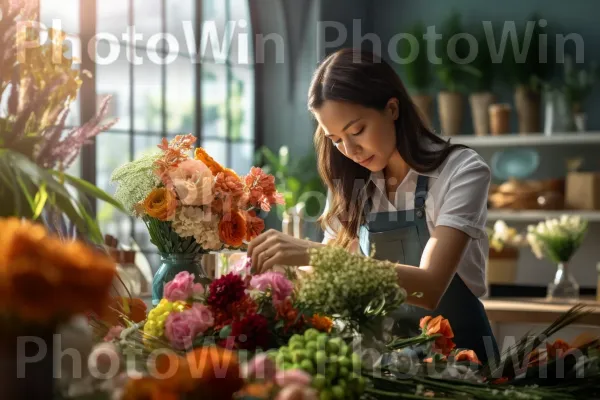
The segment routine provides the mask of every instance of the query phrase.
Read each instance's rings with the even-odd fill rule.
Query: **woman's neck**
[[[402,158],[397,150],[395,150],[383,171],[385,179],[387,192],[389,200],[393,205],[394,203],[396,190],[407,175],[410,170],[410,167]]]

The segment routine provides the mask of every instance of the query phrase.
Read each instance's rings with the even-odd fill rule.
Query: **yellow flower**
[[[144,325],[144,332],[148,339],[153,338],[162,338],[164,334],[165,323],[168,316],[173,312],[182,312],[188,307],[187,303],[183,301],[169,302],[168,300],[163,298],[155,308],[151,310],[148,316],[147,321]]]

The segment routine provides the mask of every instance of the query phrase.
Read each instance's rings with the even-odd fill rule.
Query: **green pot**
[[[186,271],[196,276],[195,282],[200,283],[207,279],[207,275],[201,263],[202,253],[181,253],[167,254],[161,253],[161,263],[158,270],[154,276],[152,286],[152,303],[153,307],[157,306],[163,297],[163,293],[164,285],[172,280],[179,272]]]

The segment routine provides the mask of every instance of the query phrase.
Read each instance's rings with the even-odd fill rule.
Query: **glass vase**
[[[186,271],[196,276],[195,281],[199,283],[208,278],[202,263],[202,253],[161,253],[161,263],[153,279],[152,288],[152,304],[154,308],[160,302],[163,297],[163,293],[164,285],[172,280],[179,272]]]
[[[568,262],[560,262],[558,265],[554,280],[548,285],[547,292],[547,297],[550,299],[579,299],[579,286],[572,274]]]

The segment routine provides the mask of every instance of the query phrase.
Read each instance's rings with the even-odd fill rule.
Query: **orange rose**
[[[244,381],[241,376],[239,361],[235,352],[219,347],[199,347],[187,353],[186,358],[187,362],[190,367],[191,374],[197,383],[196,390],[193,392],[199,394],[201,398],[214,399],[230,399],[234,393],[240,390],[244,386]]]
[[[223,172],[224,168],[209,155],[203,148],[200,147],[195,149],[195,154],[194,152],[195,159],[199,160],[205,164],[211,171],[214,177],[221,172]]]
[[[454,336],[452,329],[448,320],[444,318],[441,315],[434,318],[427,316],[421,319],[420,323],[420,327],[424,335],[429,336],[439,336],[435,339],[434,346],[434,350],[446,355],[448,355],[456,346],[452,340]]]
[[[263,219],[256,217],[256,211],[251,211],[246,213],[245,212],[246,224],[246,241],[250,241],[259,235],[263,232],[265,228],[265,224]]]
[[[224,215],[219,223],[219,237],[222,242],[232,247],[237,247],[241,246],[246,235],[246,222],[243,217],[239,212],[231,212]]]
[[[328,333],[332,330],[333,323],[331,319],[325,316],[321,316],[317,314],[314,314],[312,318],[310,320],[310,324],[316,329],[322,332],[326,332]]]
[[[476,354],[473,350],[461,350],[463,351],[459,351],[454,357],[455,362],[465,361],[472,362],[477,364],[481,364]]]
[[[147,197],[144,201],[144,209],[147,214],[162,221],[171,220],[175,214],[177,203],[176,196],[169,190],[165,188],[155,188]]]
[[[9,312],[19,319],[41,323],[54,322],[59,318],[66,318],[73,315],[91,311],[101,314],[105,311],[116,270],[114,261],[106,254],[101,253],[81,242],[63,242],[57,238],[49,236],[43,226],[15,218],[0,219],[0,230],[2,237],[0,244],[0,308]]]

